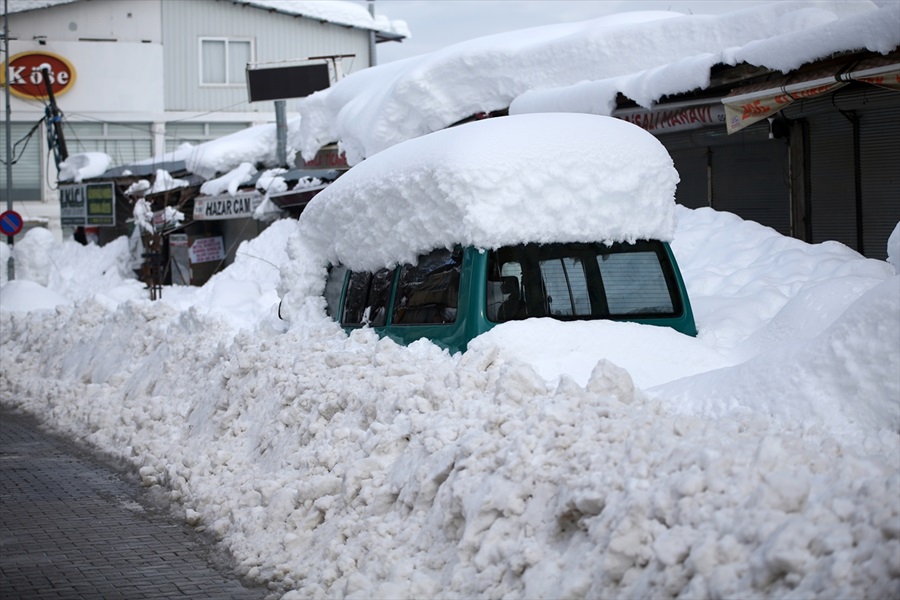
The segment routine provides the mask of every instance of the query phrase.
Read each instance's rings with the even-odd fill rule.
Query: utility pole
[[[10,87],[9,72],[9,32],[8,21],[9,17],[8,0],[4,0],[4,76],[5,104],[6,174],[6,185],[5,193],[7,201],[7,210],[13,211],[12,192],[12,158],[11,125]],[[14,236],[9,235],[7,239],[10,251],[7,267],[9,281],[15,280],[15,265],[13,252]]]
[[[67,149],[63,132],[60,112],[57,107],[48,69],[44,68],[42,72],[48,96],[49,102],[45,110],[46,118],[47,116],[48,139],[53,150],[57,169],[58,171],[61,162],[65,161],[68,157]]]
[[[374,30],[369,30],[369,67],[376,66],[377,62],[376,51],[376,35]],[[374,24],[375,20],[375,0],[368,0],[368,8]]]

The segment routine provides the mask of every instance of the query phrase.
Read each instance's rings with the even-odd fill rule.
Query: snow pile
[[[157,169],[152,186],[150,188],[147,193],[153,194],[188,186],[189,182],[186,180],[174,178],[169,172],[163,169]]]
[[[223,189],[227,189],[232,179],[247,176],[242,163],[248,163],[252,166],[277,166],[276,124],[272,123],[247,128],[208,142],[201,143],[196,146],[186,143],[174,151],[135,164],[157,164],[161,162],[171,162],[184,161],[189,171],[211,181],[219,174],[231,175],[215,185]],[[299,144],[300,118],[287,119],[287,161],[292,164]]]
[[[637,239],[671,239],[674,231],[674,191],[679,177],[666,150],[652,135],[629,123],[606,117],[570,114],[543,114],[489,119],[448,129],[395,146],[354,167],[313,199],[299,219],[304,243],[320,260],[321,265],[342,264],[364,271],[411,261],[429,250],[458,244],[492,248],[524,242],[579,241],[633,241]]]
[[[348,336],[318,308],[285,332],[272,314],[279,269],[306,259],[286,254],[298,223],[279,220],[238,251],[238,261],[201,288],[166,288],[159,303],[131,297],[113,306],[103,279],[72,306],[58,306],[53,314],[2,311],[0,398],[38,415],[50,425],[129,460],[148,486],[162,485],[182,505],[186,522],[213,531],[238,559],[240,573],[261,581],[288,600],[311,597],[697,597],[784,596],[891,597],[900,582],[900,419],[900,348],[900,278],[891,266],[832,244],[809,246],[722,212],[680,209],[673,244],[694,297],[701,336],[690,339],[663,328],[619,323],[549,323],[541,319],[499,325],[462,355],[452,355],[423,340],[405,348],[362,329]],[[565,373],[540,373],[568,343],[592,354],[590,371],[581,383]],[[830,316],[804,339],[759,332],[808,325],[812,313]],[[620,365],[630,360],[658,373],[650,390]],[[87,264],[98,258],[35,243],[32,253],[69,254]],[[536,365],[511,354],[502,336],[527,348]],[[69,295],[75,282],[50,276],[51,291]],[[0,290],[5,307],[9,284]]]
[[[65,160],[60,163],[58,181],[81,183],[84,179],[88,179],[101,176],[109,167],[112,162],[111,157],[105,153],[97,152],[89,152],[70,156]]]
[[[127,238],[122,237],[102,247],[92,244],[85,246],[71,240],[55,243],[53,234],[44,228],[35,228],[28,231],[13,247],[16,281],[7,282],[6,253],[3,253],[3,267],[0,271],[0,310],[8,312],[47,308],[64,303],[68,304],[91,297],[111,308],[128,299],[144,297],[143,285],[134,280]],[[26,289],[20,286],[26,282],[30,284]],[[7,244],[2,244],[3,249],[8,249]],[[20,293],[24,289],[28,294]],[[14,291],[19,286],[19,292]]]
[[[900,273],[900,223],[898,223],[889,237],[887,251],[888,256],[887,261],[894,266],[896,270]]]
[[[205,195],[214,196],[227,192],[233,196],[237,193],[239,186],[247,182],[249,178],[256,174],[257,170],[254,165],[248,162],[243,162],[218,178],[213,179],[206,181],[201,185],[200,192]]]
[[[475,39],[428,54],[360,71],[329,88],[296,102],[302,118],[298,149],[309,160],[322,145],[338,140],[352,165],[397,143],[441,129],[477,113],[510,108],[511,112],[581,112],[610,115],[619,92],[647,107],[663,96],[707,87],[711,65],[719,63],[733,65],[743,62],[786,72],[808,62],[845,51],[864,48],[885,54],[900,45],[900,3],[888,2],[882,6],[866,1],[781,1],[720,15],[684,15],[668,12],[622,13],[580,23],[553,25]]]

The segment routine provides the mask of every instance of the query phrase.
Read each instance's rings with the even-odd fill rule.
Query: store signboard
[[[337,145],[331,144],[320,149],[315,156],[315,157],[308,161],[304,160],[298,153],[295,160],[295,165],[298,169],[305,170],[347,170],[350,168],[347,162],[346,155],[338,150]]]
[[[60,185],[59,189],[61,220],[62,226],[115,226],[115,188],[112,182],[66,185]]]
[[[308,64],[304,65],[274,67],[246,70],[249,102],[254,102],[270,100],[280,100],[304,97],[330,86],[330,78],[328,64]]]
[[[191,241],[189,248],[189,259],[192,264],[220,261],[225,258],[225,253],[223,239],[220,235],[215,237],[210,237],[196,238]]]
[[[252,191],[239,193],[235,195],[225,194],[217,196],[201,197],[195,198],[193,220],[220,220],[251,217],[256,209],[262,202],[263,196],[259,191],[253,190]]]
[[[720,104],[708,104],[692,106],[670,107],[663,105],[650,110],[644,109],[627,109],[614,112],[614,116],[632,123],[648,131],[656,133],[668,133],[696,129],[711,126],[721,125],[725,123],[725,108]]]
[[[48,97],[47,84],[57,97],[72,89],[76,78],[76,73],[72,64],[64,57],[46,51],[29,51],[14,55],[9,62],[9,90],[13,95],[28,100],[43,99]],[[5,69],[0,68],[0,86],[6,87]]]

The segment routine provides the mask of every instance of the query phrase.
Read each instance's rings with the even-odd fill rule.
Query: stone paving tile
[[[34,420],[0,406],[0,600],[29,599],[167,599],[171,598],[255,600],[266,598],[266,589],[243,584],[224,563],[223,554],[209,539],[174,521],[172,516],[151,501],[136,479],[130,480],[71,442],[41,431]]]

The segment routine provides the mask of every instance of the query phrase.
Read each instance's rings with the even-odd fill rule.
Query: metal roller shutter
[[[735,134],[728,135],[724,128],[709,128],[702,130],[659,136],[672,157],[681,179],[676,192],[676,202],[691,208],[711,206],[717,210],[732,212],[745,219],[752,220],[773,228],[785,235],[791,235],[789,175],[789,147],[784,139],[768,139],[768,122],[762,122]]]
[[[24,141],[16,148],[12,149],[13,159],[17,161],[13,166],[11,197],[12,201],[41,201],[41,183],[42,179],[41,158],[41,141],[45,135],[45,129],[40,125],[26,145]],[[5,195],[6,185],[6,127],[0,127],[0,152],[3,156],[3,162],[0,166],[0,193]],[[23,139],[35,125],[35,123],[10,122],[11,137],[12,145]]]
[[[900,148],[900,105],[892,109],[860,111],[860,145],[862,184],[863,245],[866,257],[881,259],[887,259],[887,240],[900,218]]]
[[[676,202],[689,208],[709,207],[708,189],[707,148],[701,148],[687,148],[671,150],[670,154],[673,159],[675,167],[681,177],[676,190]]]
[[[786,236],[791,236],[789,174],[789,147],[784,139],[768,139],[768,123],[764,122],[760,128],[749,128],[728,138],[729,143],[712,147],[712,206],[717,210],[732,212],[744,218],[772,228]]]
[[[853,135],[852,124],[843,116],[835,111],[809,116],[810,218],[813,244],[834,239],[856,250],[857,244]]]

